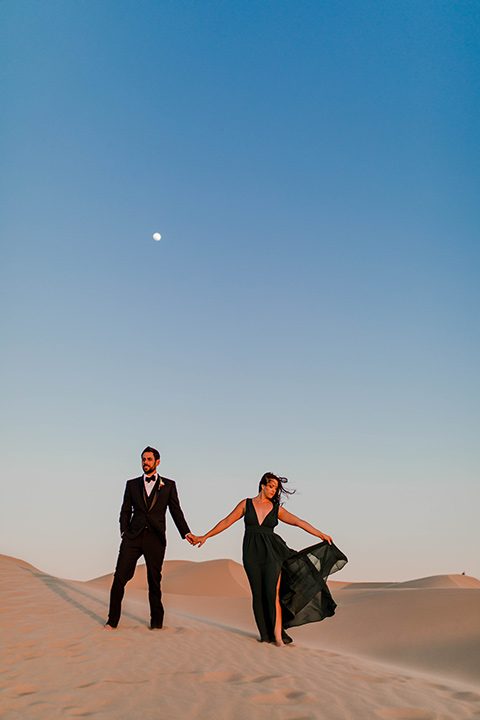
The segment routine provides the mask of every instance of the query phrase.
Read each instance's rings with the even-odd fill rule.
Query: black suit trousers
[[[126,583],[133,577],[138,559],[143,555],[146,563],[151,621],[151,628],[159,628],[163,627],[164,610],[162,602],[161,584],[162,568],[165,552],[165,543],[151,530],[145,529],[134,539],[124,536],[121,543],[110,596],[110,605],[107,623],[113,627],[117,627],[120,618],[122,602]]]

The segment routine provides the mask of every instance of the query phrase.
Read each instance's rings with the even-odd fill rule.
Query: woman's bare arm
[[[282,521],[288,524],[299,527],[305,531],[328,542],[330,544],[332,544],[332,539],[327,535],[323,533],[317,529],[307,522],[297,517],[283,508],[284,507],[280,507],[278,513],[278,518]]]
[[[209,532],[202,536],[194,536],[196,542],[192,543],[201,547],[207,539],[224,531],[234,523],[245,515],[246,500],[244,499],[238,504],[230,514],[214,526]]]

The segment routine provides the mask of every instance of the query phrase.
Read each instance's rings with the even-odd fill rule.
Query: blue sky
[[[353,580],[388,580],[464,571],[480,578],[478,514],[479,491],[479,152],[480,10],[475,2],[333,2],[139,2],[3,0],[0,5],[4,110],[0,122],[2,153],[3,422],[1,550],[61,576],[85,579],[113,571],[118,545],[118,515],[125,480],[138,474],[140,450],[149,443],[162,452],[161,473],[177,480],[183,508],[194,533],[205,532],[243,497],[254,495],[260,476],[267,470],[288,476],[298,491],[288,509],[330,534],[351,559],[342,577]],[[170,526],[167,557],[198,560],[228,556],[240,562],[241,524],[196,551],[187,546]],[[284,526],[278,530],[294,548],[310,544],[309,536]]]

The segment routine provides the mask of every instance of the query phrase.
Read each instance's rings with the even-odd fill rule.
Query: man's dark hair
[[[146,453],[152,453],[154,456],[155,460],[160,460],[160,454],[158,450],[152,447],[148,446],[141,452],[141,457]]]

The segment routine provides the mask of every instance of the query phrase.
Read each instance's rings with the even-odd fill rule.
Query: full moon
[[[161,234],[157,232],[153,234],[153,239],[156,241],[160,241],[161,239]]]

